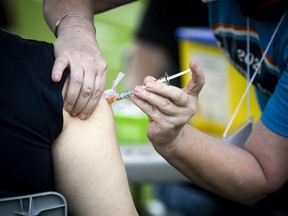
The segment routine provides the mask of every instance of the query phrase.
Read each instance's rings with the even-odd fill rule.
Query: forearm
[[[238,202],[247,203],[255,201],[266,195],[266,181],[264,173],[256,159],[248,152],[233,145],[223,143],[222,141],[206,135],[187,125],[183,131],[181,138],[169,148],[157,148],[157,151],[169,162],[183,173],[194,183],[210,191]]]
[[[113,0],[108,1],[84,0],[80,1],[76,0],[43,0],[43,5],[44,17],[46,21],[52,32],[55,32],[55,25],[57,21],[58,20],[66,14],[72,12],[77,12],[82,14],[88,17],[92,22],[94,14],[100,13],[116,7],[133,1],[133,0]]]
[[[226,144],[222,141],[204,134],[187,124],[188,120],[195,115],[197,108],[199,94],[205,82],[204,74],[196,61],[191,61],[189,65],[192,72],[192,78],[186,86],[181,89],[158,82],[152,77],[148,77],[144,79],[145,88],[138,86],[134,88],[134,94],[130,97],[133,102],[149,116],[149,124],[147,132],[148,137],[157,151],[171,164],[189,178],[194,183],[208,190],[241,203],[251,203],[277,190],[288,178],[288,166],[287,162],[288,154],[288,141],[287,137],[281,136],[270,129],[260,119],[254,127],[243,149],[231,144]]]
[[[81,1],[75,0],[68,0],[70,1],[64,0],[43,0],[43,5],[44,17],[46,21],[52,32],[55,32],[55,26],[57,21],[66,14],[70,12],[76,12],[81,13],[86,16],[92,21],[93,20],[95,4],[97,2],[94,0],[85,0]]]

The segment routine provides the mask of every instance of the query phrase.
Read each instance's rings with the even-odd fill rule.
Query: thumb
[[[201,90],[205,83],[205,78],[203,70],[200,67],[197,61],[194,60],[190,62],[189,66],[192,72],[192,77],[188,84],[183,88],[183,91],[193,96],[198,96]]]
[[[61,80],[64,70],[68,67],[69,63],[68,58],[64,57],[59,57],[55,60],[52,70],[52,80],[55,82],[59,82]]]

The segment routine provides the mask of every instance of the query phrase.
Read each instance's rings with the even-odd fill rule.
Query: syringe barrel
[[[128,89],[130,90],[127,90],[121,93],[117,94],[115,98],[116,100],[120,100],[126,98],[127,98],[133,94],[134,90],[132,89]]]

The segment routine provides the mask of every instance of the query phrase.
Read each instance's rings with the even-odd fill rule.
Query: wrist
[[[166,158],[171,156],[175,155],[176,152],[181,151],[181,148],[184,146],[182,145],[185,135],[185,125],[179,132],[179,133],[172,135],[170,139],[166,139],[168,140],[164,143],[160,143],[152,142],[154,147],[157,152]]]
[[[75,12],[70,12],[72,13],[68,13],[61,17],[56,23],[54,32],[56,37],[58,37],[58,36],[62,30],[71,28],[72,27],[80,27],[93,32],[94,35],[96,32],[96,30],[94,24],[93,17],[89,17],[83,14]]]

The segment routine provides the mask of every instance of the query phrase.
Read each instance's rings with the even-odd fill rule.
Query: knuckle
[[[186,103],[188,99],[187,94],[187,93],[183,91],[178,91],[180,92],[175,93],[175,100],[178,101],[184,101],[182,102]]]
[[[169,111],[170,109],[171,101],[170,100],[166,98],[166,99],[163,100],[161,104],[161,109],[163,109],[165,111]]]
[[[106,61],[101,57],[102,56],[96,53],[85,53],[84,56],[86,60],[95,65],[105,67],[103,66],[107,66]]]
[[[93,100],[97,99],[103,94],[104,90],[101,90],[98,89],[94,90],[92,97],[92,99],[95,99]]]
[[[187,94],[185,93],[187,92],[181,91],[180,91],[178,95],[177,93],[177,97],[180,97],[176,99],[185,98]]]
[[[149,113],[149,116],[153,117],[157,115],[158,113],[158,109],[157,108],[153,106]]]
[[[98,67],[103,74],[107,69],[108,67],[105,61],[99,61],[97,64]]]
[[[90,97],[93,93],[93,88],[89,87],[85,88],[83,90],[83,97]]]
[[[68,60],[67,59],[66,55],[58,55],[56,59],[59,64],[66,64],[64,63]]]

